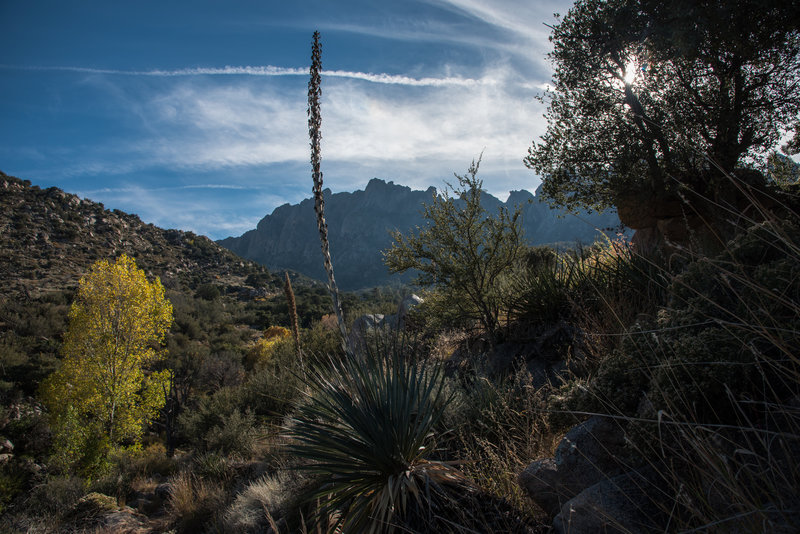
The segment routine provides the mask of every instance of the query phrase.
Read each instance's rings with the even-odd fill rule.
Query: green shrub
[[[18,515],[24,515],[36,522],[44,520],[48,523],[48,529],[59,522],[60,518],[66,515],[85,493],[85,482],[77,477],[48,477],[31,488],[21,504],[22,510],[18,511]]]
[[[743,414],[758,419],[760,408],[744,409],[744,404],[757,399],[769,402],[783,402],[800,392],[797,380],[800,375],[796,350],[800,343],[800,226],[784,223],[779,225],[758,225],[741,234],[716,258],[696,260],[685,273],[673,279],[671,307],[662,313],[658,332],[651,344],[659,348],[659,361],[652,371],[650,400],[655,410],[668,410],[679,418],[684,414],[700,422],[738,424]]]
[[[230,388],[223,388],[212,395],[201,399],[196,408],[185,410],[178,419],[182,436],[200,451],[216,451],[228,455],[249,456],[259,434],[258,426],[252,411],[241,406],[241,391]]]
[[[8,506],[23,490],[27,482],[28,474],[17,466],[6,460],[0,467],[0,517],[5,511]]]
[[[198,287],[195,293],[195,297],[209,301],[213,301],[217,299],[222,295],[218,286],[214,284],[206,283],[208,284],[203,284]]]

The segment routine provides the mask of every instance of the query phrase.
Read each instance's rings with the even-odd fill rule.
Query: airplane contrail
[[[204,67],[168,70],[125,70],[67,66],[53,66],[45,67],[0,65],[2,69],[11,70],[54,71],[127,76],[174,77],[239,75],[254,76],[308,76],[308,69],[271,66],[226,66],[221,68],[209,67]],[[456,77],[437,78],[433,77],[415,78],[409,76],[380,73],[368,73],[352,71],[332,70],[322,72],[322,76],[354,79],[381,84],[436,87],[441,86],[466,86],[491,85],[495,83],[493,80]]]

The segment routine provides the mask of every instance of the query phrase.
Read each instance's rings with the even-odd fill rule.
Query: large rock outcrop
[[[678,191],[659,194],[648,191],[632,191],[617,198],[617,210],[622,224],[634,230],[633,243],[642,250],[659,248],[669,252],[682,249],[691,249],[708,252],[717,250],[742,227],[748,226],[754,221],[764,220],[764,212],[783,204],[782,193],[777,190],[769,190],[766,179],[760,172],[750,169],[738,169],[729,176],[720,177],[712,174],[687,182],[694,185]]]
[[[559,534],[642,533],[658,530],[663,510],[655,503],[660,497],[657,473],[650,467],[635,463],[626,453],[624,432],[614,419],[594,416],[570,430],[557,447],[554,458],[546,458],[533,462],[518,477],[519,484],[529,497],[553,519],[553,531]]]

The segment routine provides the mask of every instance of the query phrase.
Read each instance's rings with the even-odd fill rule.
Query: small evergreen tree
[[[477,176],[480,161],[473,161],[466,175],[455,175],[458,181],[458,189],[449,184],[442,197],[434,197],[432,204],[425,206],[423,214],[430,224],[415,235],[403,236],[399,231],[393,234],[394,244],[385,254],[385,262],[391,272],[404,272],[412,268],[419,272],[416,282],[423,286],[435,286],[439,291],[440,303],[463,322],[478,322],[489,335],[493,344],[499,340],[501,320],[508,302],[507,274],[516,262],[522,249],[519,208],[512,213],[501,207],[497,216],[490,216],[481,204],[482,182]]]

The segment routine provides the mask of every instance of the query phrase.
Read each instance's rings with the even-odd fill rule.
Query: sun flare
[[[639,68],[637,62],[634,60],[630,60],[626,65],[623,79],[626,85],[631,85],[636,79]]]

